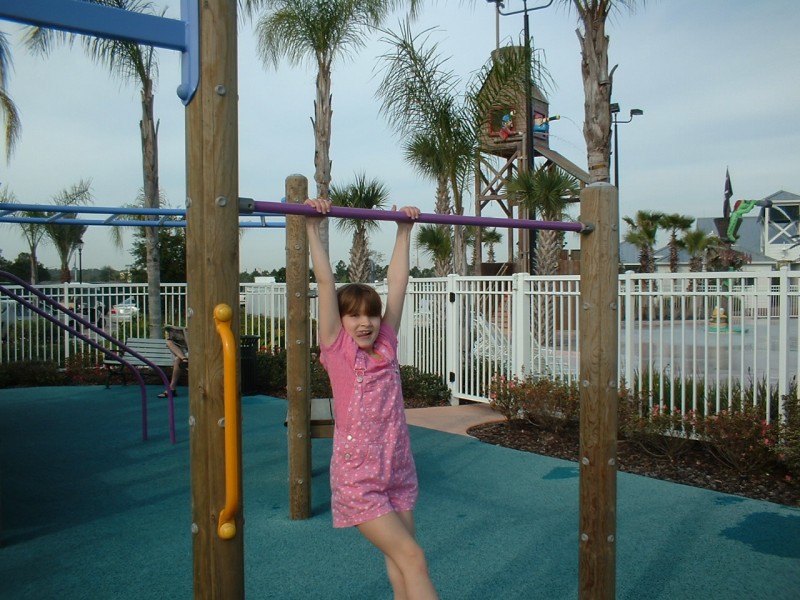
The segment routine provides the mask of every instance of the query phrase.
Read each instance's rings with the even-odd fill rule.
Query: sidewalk
[[[504,420],[503,416],[491,409],[488,404],[478,403],[474,404],[451,406],[410,409],[406,409],[407,424],[435,430],[466,436],[469,428],[477,425]]]

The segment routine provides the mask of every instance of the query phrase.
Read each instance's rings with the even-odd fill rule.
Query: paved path
[[[467,430],[473,426],[485,423],[504,420],[504,417],[490,408],[487,404],[478,403],[454,406],[406,409],[407,424],[454,434],[467,435]]]

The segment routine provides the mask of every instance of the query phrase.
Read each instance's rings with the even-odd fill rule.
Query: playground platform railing
[[[723,409],[732,390],[754,390],[767,384],[778,398],[795,389],[800,363],[800,273],[785,270],[770,272],[647,274],[628,273],[619,276],[618,333],[618,360],[621,385],[652,402],[683,411],[696,410],[710,404],[713,410]],[[489,402],[489,387],[493,377],[549,376],[572,382],[579,379],[580,335],[580,284],[578,276],[541,277],[519,274],[507,276],[412,279],[409,285],[400,337],[400,362],[440,376],[450,387],[454,400]],[[38,288],[89,319],[120,340],[149,336],[148,296],[145,284],[65,284]],[[0,363],[47,359],[64,366],[71,355],[98,352],[77,339],[71,339],[45,320],[4,300],[0,317]],[[285,347],[286,284],[272,282],[240,284],[240,334],[258,336],[261,351]],[[163,284],[161,296],[162,323],[186,325],[186,284]],[[312,285],[310,302],[311,344],[316,345],[317,302]],[[385,281],[374,284],[380,294],[386,295]],[[766,418],[774,418],[775,406],[768,403]],[[120,304],[127,308],[118,314],[110,308]]]

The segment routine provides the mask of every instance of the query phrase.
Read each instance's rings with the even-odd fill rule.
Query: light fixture
[[[637,108],[631,109],[629,112],[629,118],[626,120],[618,120],[618,114],[620,111],[620,107],[618,103],[611,103],[609,106],[610,112],[612,116],[612,121],[614,128],[613,135],[614,145],[613,149],[614,169],[614,184],[619,190],[619,174],[618,151],[618,124],[630,123],[635,116],[640,116],[644,114],[644,110]]]

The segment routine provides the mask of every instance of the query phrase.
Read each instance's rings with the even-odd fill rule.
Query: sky
[[[608,21],[609,66],[619,65],[614,74],[612,101],[621,104],[620,120],[636,107],[645,113],[618,127],[620,215],[633,216],[637,210],[656,210],[698,217],[721,216],[726,168],[730,171],[734,199],[760,199],[782,189],[800,195],[800,4],[796,0],[650,0],[631,12],[615,12]],[[111,78],[107,70],[90,61],[80,45],[59,48],[48,58],[30,56],[19,42],[21,27],[4,21],[0,27],[11,39],[14,67],[6,86],[20,112],[23,133],[9,163],[0,163],[0,180],[22,203],[51,204],[54,195],[83,179],[91,179],[95,206],[120,206],[134,202],[142,186],[139,90],[132,84]],[[298,173],[308,177],[313,194],[313,109],[316,70],[314,66],[265,68],[257,56],[252,23],[242,23],[239,33],[239,195],[274,202],[283,197],[285,177]],[[357,54],[335,65],[332,77],[333,124],[331,150],[333,184],[347,186],[358,172],[385,183],[392,204],[418,206],[425,212],[434,212],[435,183],[422,178],[403,160],[402,141],[389,129],[375,94],[380,78],[378,58],[389,49],[377,32]],[[545,90],[551,113],[563,116],[551,125],[550,146],[586,170],[587,159],[582,130],[584,114],[576,15],[558,0],[551,7],[530,12],[530,31],[554,84]],[[441,1],[427,4],[413,28],[416,33],[428,29],[448,67],[465,82],[488,61],[497,41],[495,5],[477,0],[470,2]],[[183,206],[185,196],[185,110],[175,92],[180,80],[179,54],[162,49],[155,112],[159,125],[160,184],[170,206]],[[285,262],[283,229],[248,230],[240,241],[240,271],[279,269]],[[83,268],[123,267],[131,263],[132,232],[126,230],[123,250],[114,247],[108,227],[94,227],[84,236]],[[0,252],[9,261],[28,248],[15,225],[0,226]],[[522,41],[523,15],[519,14],[499,17],[500,44]],[[370,244],[388,260],[394,237],[394,224],[384,222]],[[331,227],[331,259],[348,261],[350,238]],[[59,265],[56,252],[45,242],[39,249],[39,259],[47,268]],[[155,3],[167,7],[167,17],[179,18],[179,0]],[[422,252],[412,250],[412,265],[429,266],[431,262]],[[507,0],[503,12],[522,10],[522,0]],[[403,15],[397,12],[385,25],[395,31]],[[465,199],[465,213],[474,214],[473,197]],[[484,216],[501,216],[490,208],[483,211]],[[529,9],[547,3],[530,0]]]

